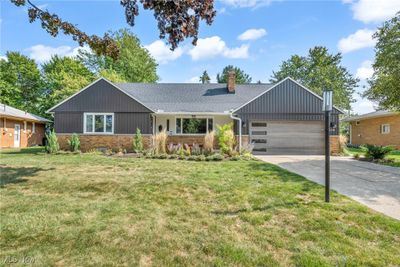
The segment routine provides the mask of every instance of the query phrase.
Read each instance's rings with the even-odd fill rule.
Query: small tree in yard
[[[371,158],[375,160],[379,160],[384,159],[386,155],[393,151],[393,147],[389,146],[378,146],[367,144],[365,145],[364,146],[363,144],[362,149],[367,153],[365,154],[367,158]]]
[[[60,149],[57,137],[54,131],[54,129],[50,134],[46,135],[47,143],[46,147],[46,151],[51,154],[53,154],[57,153]]]
[[[233,130],[233,123],[229,123],[222,126],[217,126],[218,129],[217,134],[218,142],[220,149],[223,154],[227,154],[230,155],[232,154],[235,143],[235,136]]]
[[[141,132],[139,128],[137,128],[136,131],[136,133],[133,139],[133,149],[135,153],[141,153],[143,150],[143,141]]]
[[[70,150],[73,152],[76,152],[80,150],[80,141],[79,136],[75,133],[73,133],[70,140],[68,140],[68,145],[70,146]]]

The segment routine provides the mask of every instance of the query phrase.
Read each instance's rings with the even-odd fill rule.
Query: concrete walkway
[[[397,219],[400,220],[400,168],[393,167],[358,161],[348,157],[331,157],[331,189],[335,190],[375,210]],[[310,180],[322,185],[324,185],[324,156],[275,156],[255,156],[260,160],[274,164],[305,177]]]

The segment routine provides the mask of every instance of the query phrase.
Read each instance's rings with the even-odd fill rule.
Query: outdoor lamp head
[[[332,91],[330,90],[327,90],[323,91],[323,108],[322,106],[323,111],[332,111]]]

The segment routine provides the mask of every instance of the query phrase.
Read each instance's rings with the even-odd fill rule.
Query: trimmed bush
[[[133,139],[133,150],[135,153],[139,153],[143,152],[143,140],[141,132],[139,128],[137,128],[136,131],[136,133]]]
[[[57,137],[53,129],[48,136],[46,133],[47,144],[45,148],[47,152],[48,153],[52,154],[56,154],[60,149]]]
[[[72,137],[68,140],[68,144],[69,146],[71,151],[74,152],[78,152],[80,149],[80,141],[79,136],[75,133],[74,133],[70,136]]]
[[[380,159],[384,159],[386,155],[387,155],[394,150],[394,148],[390,146],[378,146],[367,144],[365,145],[363,145],[362,148],[365,152],[366,157],[369,158],[376,160]]]

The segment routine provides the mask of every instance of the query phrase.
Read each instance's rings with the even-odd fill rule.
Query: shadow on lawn
[[[12,148],[8,149],[2,149],[0,154],[3,155],[22,154],[29,154],[34,155],[41,154],[45,153],[45,148],[43,147],[39,147],[31,147],[19,149]]]
[[[259,211],[259,212],[271,210],[278,208],[292,208],[297,206],[300,204],[297,202],[281,202],[279,203],[272,203],[261,207],[247,208],[241,208],[234,210],[212,211],[211,213],[215,214],[216,215],[233,216],[237,215],[241,213]]]
[[[318,185],[312,182],[311,182],[302,176],[289,171],[284,169],[280,167],[269,163],[257,162],[251,162],[248,166],[254,170],[264,171],[269,174],[278,178],[282,181],[285,182],[306,182],[307,186],[318,186]]]
[[[35,176],[38,172],[43,171],[47,171],[52,170],[55,168],[46,169],[34,167],[21,167],[17,168],[9,167],[2,165],[0,165],[0,187],[3,187],[8,184],[13,184],[20,183],[28,181],[28,179],[22,177],[30,177]]]

